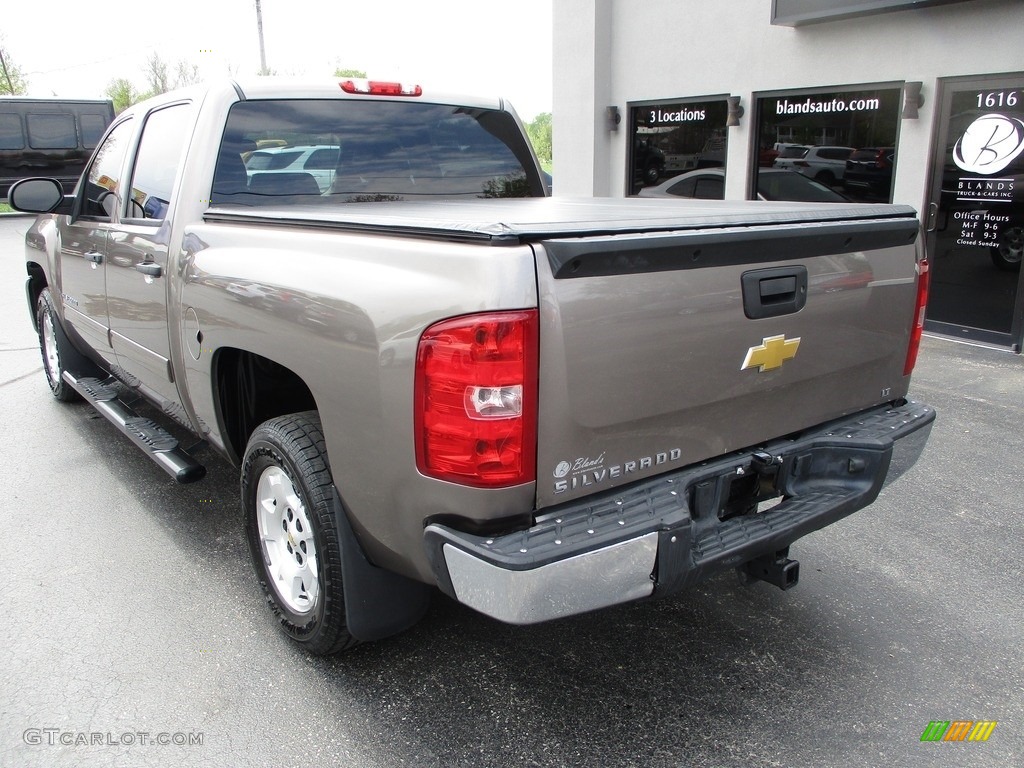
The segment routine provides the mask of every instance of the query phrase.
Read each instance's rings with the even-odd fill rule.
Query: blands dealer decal
[[[598,485],[634,474],[640,473],[657,466],[665,466],[680,461],[682,454],[681,448],[673,448],[668,450],[606,466],[604,452],[596,457],[578,457],[573,460],[565,460],[558,463],[552,473],[556,480],[553,488],[555,495],[580,488]]]

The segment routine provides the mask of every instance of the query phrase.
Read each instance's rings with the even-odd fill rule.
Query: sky
[[[267,65],[279,75],[330,78],[337,67],[364,70],[371,79],[411,81],[444,92],[502,96],[510,100],[525,122],[552,108],[552,0],[364,0],[358,3],[342,0],[261,0]],[[248,77],[259,72],[260,62],[255,0],[176,0],[172,3],[83,3],[79,0],[5,0],[0,17],[0,39],[13,61],[28,75],[30,97],[102,98],[109,81],[123,76],[145,91],[147,59],[155,52],[172,68],[180,59],[199,66],[203,77]]]

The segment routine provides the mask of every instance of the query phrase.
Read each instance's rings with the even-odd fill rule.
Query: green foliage
[[[116,78],[110,82],[105,90],[105,94],[113,103],[115,113],[119,113],[130,106],[140,101],[149,94],[139,92],[131,81],[125,78]]]
[[[0,37],[0,94],[9,95],[24,95],[28,88],[28,80],[22,69],[15,64]]]
[[[544,170],[550,172],[552,165],[552,114],[545,112],[536,116],[533,121],[526,125],[526,130],[532,145]]]
[[[525,175],[521,174],[505,176],[488,180],[484,185],[482,197],[487,198],[516,198],[532,196],[529,183]]]
[[[363,79],[367,78],[367,74],[364,70],[341,68],[336,68],[333,76],[337,78],[354,78]]]

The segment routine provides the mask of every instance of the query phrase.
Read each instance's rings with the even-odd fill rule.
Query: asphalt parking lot
[[[529,628],[505,627],[439,596],[423,622],[401,636],[329,660],[306,656],[276,631],[251,572],[241,530],[236,473],[228,464],[211,459],[206,481],[179,487],[85,405],[60,405],[49,396],[24,301],[21,237],[29,219],[0,216],[0,460],[6,536],[0,551],[0,766],[156,765],[357,766],[1019,766],[1024,754],[1024,641],[1021,488],[1024,448],[1024,359],[1004,352],[927,338],[911,393],[939,410],[931,442],[918,466],[867,510],[795,544],[791,556],[801,560],[801,582],[787,593],[764,584],[744,587],[729,573],[673,600],[641,603]],[[921,742],[930,721],[997,721],[987,742]]]

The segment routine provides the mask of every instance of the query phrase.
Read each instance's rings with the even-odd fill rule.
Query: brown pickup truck
[[[538,622],[640,598],[667,596],[725,568],[789,588],[799,575],[788,549],[796,539],[864,507],[917,460],[932,427],[933,410],[906,399],[922,326],[928,279],[913,209],[891,205],[550,198],[516,114],[500,99],[459,99],[400,84],[349,81],[301,86],[262,80],[211,85],[156,97],[115,117],[73,194],[47,178],[21,181],[10,190],[13,207],[42,214],[26,235],[27,292],[50,387],[57,399],[85,398],[179,482],[203,478],[202,454],[212,449],[240,467],[244,528],[259,580],[283,629],[313,653],[331,653],[399,631],[419,619],[434,588],[488,615],[512,623]]]

